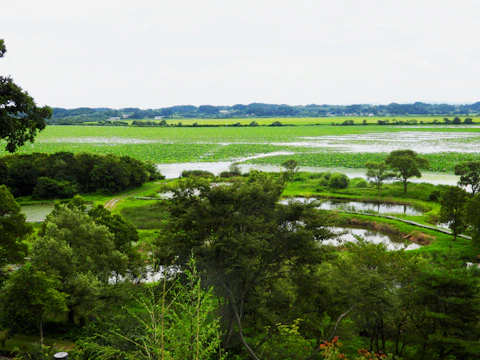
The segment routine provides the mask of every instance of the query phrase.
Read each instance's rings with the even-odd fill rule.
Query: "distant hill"
[[[417,102],[410,104],[403,104],[393,103],[386,105],[358,104],[348,105],[330,105],[326,104],[320,105],[315,104],[305,105],[266,104],[262,103],[238,104],[231,106],[221,106],[203,105],[199,106],[183,105],[154,109],[125,108],[121,109],[97,108],[89,108],[85,107],[73,109],[53,108],[53,116],[50,120],[50,124],[73,123],[79,123],[93,121],[132,119],[189,118],[234,118],[257,117],[317,117],[340,116],[401,116],[420,115],[424,116],[435,115],[471,115],[480,114],[480,102],[469,104],[437,104]]]

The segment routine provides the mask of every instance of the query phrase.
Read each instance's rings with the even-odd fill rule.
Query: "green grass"
[[[145,230],[148,229],[160,229],[168,216],[161,208],[158,204],[158,201],[146,200],[139,200],[134,202],[130,201],[120,203],[117,210],[126,220],[131,222],[139,229]]]
[[[6,352],[11,352],[15,348],[19,348],[26,345],[40,341],[39,336],[35,335],[29,335],[17,334],[12,338],[6,341],[4,346],[0,346],[0,350]],[[44,339],[44,344],[50,346],[54,346],[57,348],[70,349],[74,347],[74,342],[67,340],[61,340],[47,336]],[[4,336],[6,332],[4,331],[0,331],[0,338]]]
[[[176,119],[165,119],[168,125],[176,125],[180,122],[184,125],[192,125],[196,123],[199,125],[231,125],[239,123],[242,125],[249,125],[253,120],[260,125],[269,125],[276,121],[278,121],[285,125],[322,125],[341,124],[347,120],[353,120],[355,124],[361,126],[364,120],[369,124],[376,125],[378,120],[389,120],[392,122],[394,119],[400,121],[417,120],[418,125],[421,125],[421,122],[425,123],[432,122],[436,119],[442,123],[445,116],[404,116],[384,117],[372,116],[374,117],[344,116],[336,116],[332,117],[327,117],[297,118],[293,117],[281,118],[230,118],[208,119],[174,118]],[[480,117],[469,117],[473,119],[474,123],[480,123]],[[163,120],[148,119],[144,119],[144,121],[151,121],[158,123]],[[130,124],[134,121],[132,120],[121,120]],[[448,116],[451,121],[454,117]],[[462,122],[465,117],[461,116]]]
[[[91,126],[48,126],[43,132],[39,133],[34,144],[28,144],[19,149],[19,153],[70,151],[76,153],[85,151],[100,154],[128,155],[132,157],[157,163],[200,162],[209,162],[241,160],[254,155],[263,154],[270,154],[280,151],[292,153],[290,155],[274,156],[251,160],[250,163],[279,165],[288,158],[295,158],[301,166],[363,168],[365,161],[381,161],[388,154],[376,143],[386,135],[400,133],[399,138],[408,133],[423,133],[422,141],[426,147],[431,146],[438,148],[456,148],[457,152],[433,153],[424,155],[431,163],[431,171],[440,171],[453,172],[454,163],[467,160],[480,160],[480,154],[465,152],[476,147],[480,142],[480,126],[425,126],[421,128],[410,126],[381,126],[377,125],[359,126],[317,126],[299,125],[278,127],[261,126],[255,127],[194,127],[188,128],[174,127],[158,128]],[[288,119],[262,119],[262,121],[296,121],[300,123],[319,119]],[[461,133],[462,138],[450,137],[436,140],[436,134],[444,134]],[[319,137],[328,137],[328,141],[334,148],[317,145]],[[408,143],[398,141],[397,145],[406,147],[416,145],[418,141],[413,138]],[[349,152],[339,150],[346,145],[355,146]],[[365,146],[375,152],[363,152]],[[389,144],[397,141],[395,135]],[[218,120],[200,120],[204,121],[220,121]],[[332,118],[325,118],[331,122]]]

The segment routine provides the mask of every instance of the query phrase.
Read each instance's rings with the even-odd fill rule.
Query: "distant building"
[[[227,114],[230,112],[227,110],[219,110],[219,113],[222,114]]]
[[[161,120],[165,117],[163,116],[155,116],[154,119],[157,120]]]
[[[120,120],[120,117],[111,117],[107,120]]]

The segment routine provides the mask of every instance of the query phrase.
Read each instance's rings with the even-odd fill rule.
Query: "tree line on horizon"
[[[315,104],[305,105],[267,104],[263,103],[239,104],[231,106],[221,106],[203,105],[199,106],[189,105],[182,105],[153,109],[144,109],[129,107],[121,109],[101,108],[91,108],[85,107],[70,109],[53,107],[53,115],[49,122],[53,124],[58,123],[78,122],[96,120],[107,120],[111,118],[127,119],[151,119],[156,117],[171,118],[230,118],[253,117],[316,117],[339,116],[386,116],[419,115],[427,116],[432,115],[469,115],[480,114],[480,101],[472,104],[453,105],[449,104],[430,104],[419,102],[411,104],[403,104],[393,103],[386,105],[357,104],[349,105],[330,105],[326,104],[320,105]]]

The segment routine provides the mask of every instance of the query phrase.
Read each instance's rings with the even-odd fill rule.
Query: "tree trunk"
[[[69,307],[68,312],[68,319],[69,323],[74,324],[74,312],[73,308]]]

